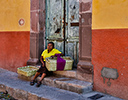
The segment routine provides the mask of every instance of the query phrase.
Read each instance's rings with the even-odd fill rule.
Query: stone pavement
[[[30,86],[29,83],[29,81],[21,80],[23,79],[18,78],[18,74],[14,72],[9,71],[2,69],[0,69],[0,92],[4,92],[7,91],[10,95],[19,100],[123,100],[119,98],[118,98],[108,95],[94,91],[82,94],[80,94],[73,92],[57,88],[49,86],[43,85],[42,85],[38,88],[34,85],[35,86]]]

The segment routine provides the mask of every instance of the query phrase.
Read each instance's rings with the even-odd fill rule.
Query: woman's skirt
[[[40,66],[39,70],[36,71],[40,73],[42,74],[45,73],[47,77],[48,76],[53,75],[53,73],[54,72],[50,71],[47,70],[45,62],[44,61],[44,66],[43,68],[41,63],[41,68]]]

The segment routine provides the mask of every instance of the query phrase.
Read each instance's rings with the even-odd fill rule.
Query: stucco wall
[[[93,0],[92,20],[92,63],[94,66],[94,90],[96,90],[102,92],[107,93],[111,95],[125,99],[127,99],[128,97],[127,92],[128,94],[128,79],[127,81],[128,75],[128,49],[128,10],[127,3],[128,5],[128,0]]]
[[[117,29],[122,28],[120,29],[124,28],[128,28],[128,12],[127,14],[128,9],[127,4],[128,4],[128,0],[93,0],[93,17],[92,21],[93,21],[92,25],[92,29],[115,29],[115,28]]]
[[[0,67],[6,69],[13,71],[16,71],[17,67],[20,67],[26,65],[27,60],[29,59],[29,55],[30,35],[30,1],[28,0],[1,0],[0,3],[1,6],[0,7],[0,42]]]

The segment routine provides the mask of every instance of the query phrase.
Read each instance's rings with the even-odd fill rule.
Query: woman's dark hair
[[[52,45],[54,49],[54,43],[52,42],[48,42],[48,44],[52,44]]]

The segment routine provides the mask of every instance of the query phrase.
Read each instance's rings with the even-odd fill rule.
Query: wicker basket
[[[25,76],[30,76],[34,75],[39,68],[34,66],[27,66],[23,67],[17,68],[17,73]]]
[[[57,57],[51,58],[52,57],[48,58],[50,57],[46,58],[46,66],[49,71],[56,71],[57,69]],[[63,58],[65,61],[66,59],[66,62],[64,70],[72,70],[73,60],[71,57],[67,56],[62,56],[64,57],[60,57]]]

